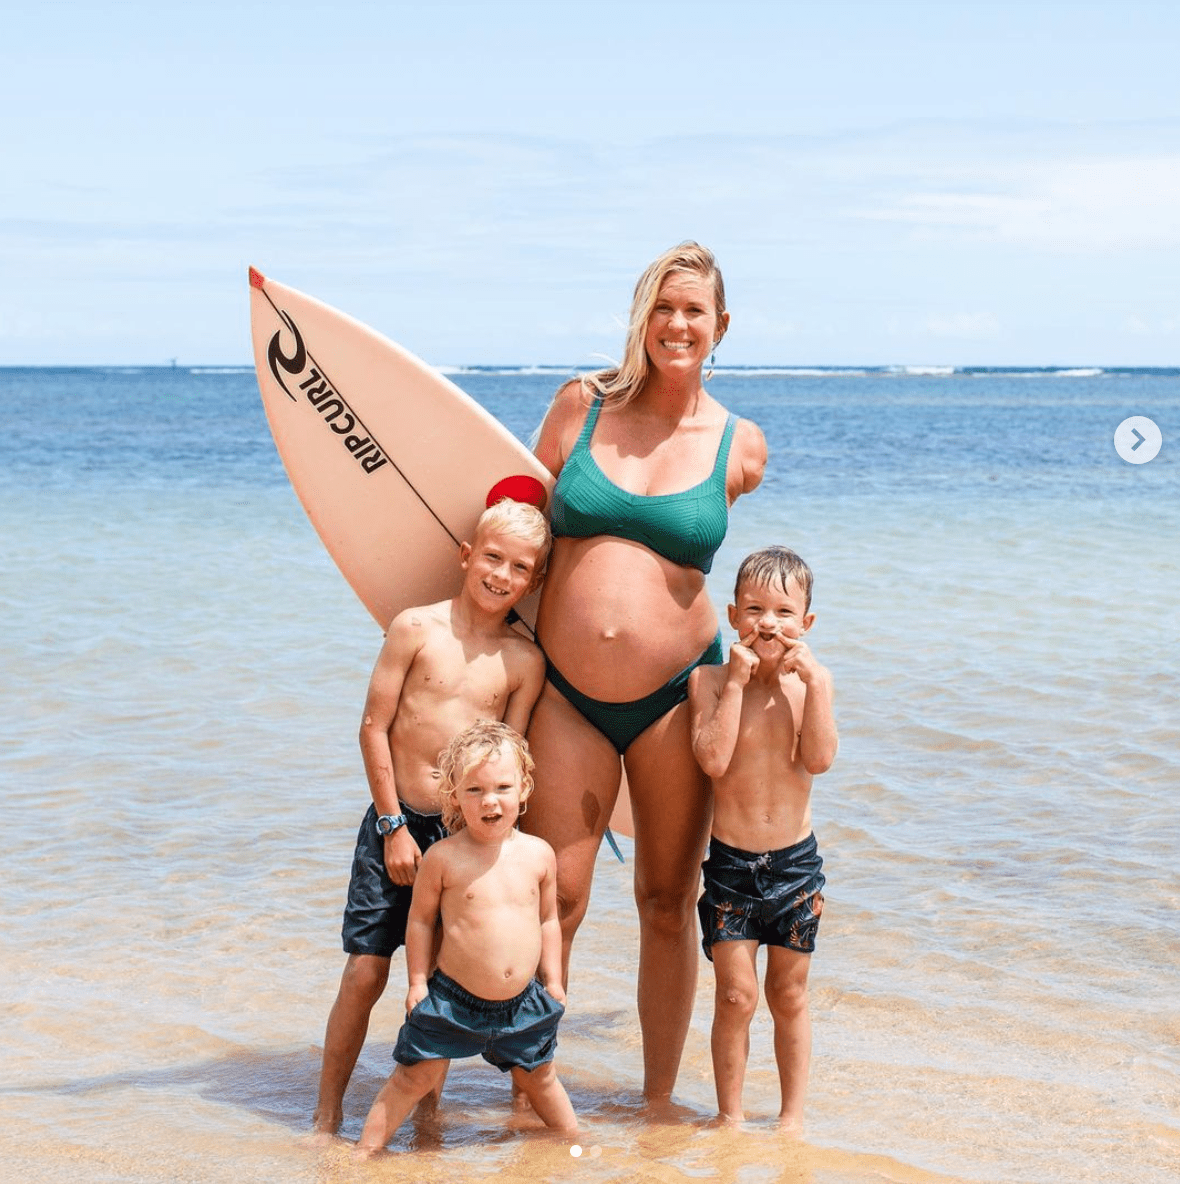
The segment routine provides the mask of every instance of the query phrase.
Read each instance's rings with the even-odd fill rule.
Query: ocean
[[[777,1086],[765,1005],[754,1022],[744,1130],[711,1128],[711,972],[704,960],[673,1121],[650,1123],[638,1111],[641,1066],[634,998],[636,931],[629,870],[602,850],[589,917],[577,941],[558,1067],[584,1124],[579,1144],[508,1128],[508,1081],[480,1061],[453,1066],[440,1132],[402,1129],[387,1160],[355,1165],[344,1146],[308,1142],[323,1030],[342,967],[338,923],[357,823],[368,799],[355,732],[380,633],[332,565],[293,495],[271,442],[250,368],[1,369],[0,780],[2,866],[0,1179],[35,1182],[617,1180],[863,1184],[868,1181],[1159,1184],[1180,1177],[1180,370],[774,369],[718,371],[710,391],[766,431],[771,459],[762,489],[738,503],[708,586],[723,616],[739,559],[769,541],[793,546],[816,570],[812,648],[834,675],[841,753],[814,789],[813,814],[829,885],[811,981],[814,1052],[803,1143],[776,1134]],[[524,440],[534,431],[566,369],[468,369],[451,376]],[[403,993],[399,955],[346,1102],[351,1139],[389,1068]],[[1132,414],[1154,418],[1165,441],[1151,464],[1128,465],[1113,450],[1114,428]]]

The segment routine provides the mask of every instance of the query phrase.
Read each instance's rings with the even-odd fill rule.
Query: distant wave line
[[[1100,377],[1110,373],[1148,372],[1169,375],[1177,372],[1175,368],[1143,367],[1018,367],[903,364],[872,366],[795,366],[785,365],[719,366],[714,369],[713,375],[734,378],[778,376],[807,378],[888,377],[942,378],[958,376],[993,376],[1041,378],[1055,377],[1072,378]],[[594,370],[571,366],[535,365],[437,365],[433,368],[442,375],[537,376],[574,377]]]

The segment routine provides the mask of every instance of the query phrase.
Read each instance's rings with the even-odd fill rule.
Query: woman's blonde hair
[[[599,396],[608,406],[623,406],[638,395],[647,379],[649,364],[645,343],[647,327],[664,281],[673,273],[686,273],[699,276],[712,285],[718,333],[715,343],[719,342],[725,331],[723,323],[726,306],[723,279],[712,252],[693,241],[686,241],[666,251],[645,269],[637,282],[634,292],[622,364],[585,375],[580,379],[584,395],[591,399]]]
[[[455,736],[439,756],[439,767],[442,777],[439,790],[443,823],[449,833],[455,834],[466,826],[458,800],[458,790],[470,773],[493,757],[505,746],[512,752],[520,778],[522,805],[532,793],[534,762],[525,739],[502,721],[483,719],[477,721]]]

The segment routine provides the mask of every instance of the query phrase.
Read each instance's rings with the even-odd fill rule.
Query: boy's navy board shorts
[[[376,828],[376,807],[370,804],[358,831],[342,927],[343,948],[346,953],[390,957],[405,941],[406,926],[412,895],[412,886],[395,885],[389,877],[384,864],[384,840]],[[435,842],[448,835],[440,814],[421,814],[399,802],[399,809],[407,818],[406,828],[423,852]]]
[[[426,1060],[463,1058],[478,1055],[504,1072],[516,1067],[530,1071],[552,1060],[557,1046],[557,1026],[566,1008],[547,992],[535,978],[520,994],[508,1000],[486,1000],[472,994],[438,969],[428,981],[428,995],[411,1010],[399,1033],[393,1056],[398,1063],[410,1065]]]
[[[812,953],[824,901],[822,890],[825,880],[814,834],[790,847],[760,854],[743,851],[711,838],[708,856],[703,865],[704,891],[698,903],[704,953],[712,961],[712,946],[718,941],[753,940],[765,945],[780,946],[804,953]]]

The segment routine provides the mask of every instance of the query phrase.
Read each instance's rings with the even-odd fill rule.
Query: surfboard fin
[[[609,826],[605,831],[605,837],[611,849],[621,864],[625,864],[625,859]]]

